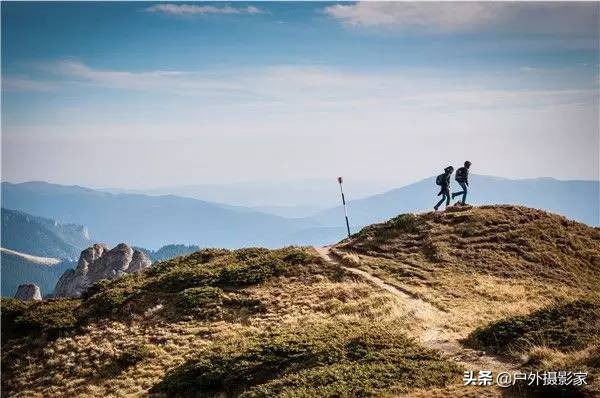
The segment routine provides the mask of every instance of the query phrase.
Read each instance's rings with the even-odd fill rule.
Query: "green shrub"
[[[232,253],[235,260],[239,262],[244,262],[269,255],[273,252],[271,250],[264,248],[252,247],[250,248],[244,248],[236,250]]]
[[[218,279],[218,273],[214,270],[204,267],[200,267],[178,266],[159,276],[149,284],[150,289],[155,289],[164,292],[176,293],[191,287],[206,286],[213,285]]]
[[[179,293],[178,302],[185,311],[189,313],[193,313],[202,318],[208,318],[216,316],[220,313],[220,309],[223,303],[223,293],[221,289],[212,287],[197,287],[193,288],[189,288]]]
[[[217,315],[228,306],[237,309],[243,309],[245,313],[260,311],[263,303],[242,303],[238,300],[228,300],[223,304],[220,288],[233,292],[242,288],[263,282],[270,278],[288,272],[292,267],[298,275],[308,269],[302,266],[315,262],[317,257],[303,248],[290,247],[282,249],[272,250],[261,248],[250,248],[231,251],[223,249],[207,249],[185,256],[162,262],[143,272],[127,275],[111,281],[104,280],[93,285],[83,296],[83,302],[79,316],[84,322],[102,317],[115,315],[126,316],[133,313],[142,314],[149,308],[161,304],[169,307],[162,314],[172,319],[192,313],[196,316],[207,317]]]
[[[397,237],[399,233],[416,233],[421,222],[414,214],[409,213],[405,214],[401,214],[383,223],[371,225],[364,228],[355,236],[360,239],[365,239],[371,243],[363,242],[368,246],[386,241]]]
[[[222,303],[222,297],[223,293],[221,289],[212,287],[197,287],[195,288],[189,288],[179,293],[181,306],[182,305],[187,308],[194,308],[210,306],[221,305]]]
[[[386,223],[388,227],[397,230],[405,232],[412,233],[416,232],[416,229],[418,224],[418,220],[416,216],[410,212],[406,214],[401,214],[391,219]]]
[[[270,257],[248,260],[244,263],[235,263],[227,266],[221,271],[218,284],[223,286],[242,287],[255,284],[262,282],[275,275],[279,275],[285,271],[289,265],[279,258],[272,258]]]
[[[80,304],[80,300],[75,300],[57,299],[33,302],[24,302],[14,299],[2,299],[2,337],[3,341],[18,337],[39,334],[45,334],[50,337],[54,337],[63,332],[72,330],[77,326],[78,322],[76,315],[77,310]]]
[[[153,352],[152,347],[148,345],[135,345],[127,348],[116,357],[115,363],[119,368],[124,369],[132,366],[140,362],[144,359],[152,356]]]
[[[85,291],[83,293],[81,296],[82,300],[86,300],[91,297],[108,289],[111,284],[111,281],[107,279],[103,279],[98,281],[91,286]]]
[[[152,357],[154,353],[152,346],[143,344],[141,345],[136,345],[127,347],[102,368],[98,372],[99,376],[106,378],[118,376],[122,372],[135,365],[147,358]]]
[[[88,320],[109,315],[115,312],[121,305],[134,296],[135,292],[125,288],[111,288],[96,294],[86,300],[82,306],[80,313],[81,318]]]
[[[600,339],[600,305],[586,300],[578,300],[569,303],[548,307],[524,316],[517,316],[498,321],[484,327],[478,328],[470,334],[466,342],[472,346],[500,353],[512,353],[516,354],[525,353],[533,346],[538,345],[565,351],[570,351],[584,348],[589,344]]]
[[[442,386],[460,375],[460,370],[454,363],[447,361],[434,352],[417,345],[398,331],[399,325],[380,325],[326,322],[321,324],[303,326],[291,329],[281,329],[216,346],[211,351],[198,353],[197,357],[170,372],[151,390],[171,396],[185,395],[187,391],[195,391],[200,395],[240,395],[250,397],[267,397],[282,394],[289,396],[354,396],[379,395],[386,391],[406,391],[412,388],[431,386]]]

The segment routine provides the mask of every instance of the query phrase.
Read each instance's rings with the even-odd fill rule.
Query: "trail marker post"
[[[342,199],[343,206],[345,219],[347,230],[348,237],[352,236],[351,235],[350,230],[348,217],[347,213],[346,206],[345,198],[342,185],[343,181],[342,177],[338,177],[338,182],[340,186],[341,195]]]

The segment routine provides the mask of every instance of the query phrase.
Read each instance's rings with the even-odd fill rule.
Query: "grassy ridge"
[[[300,267],[294,272],[304,272],[301,267],[321,260],[304,249],[291,247],[275,250],[252,248],[231,251],[223,249],[205,249],[191,255],[162,262],[145,272],[130,274],[112,281],[102,280],[91,287],[80,300],[47,300],[40,302],[25,302],[13,299],[2,299],[2,334],[3,342],[20,336],[45,334],[54,336],[61,332],[69,332],[92,321],[108,317],[128,316],[143,313],[150,305],[166,305],[165,316],[175,320],[187,315],[207,318],[223,316],[228,308],[260,310],[260,303],[234,294],[241,288],[260,283],[271,277],[280,275],[294,267]],[[233,293],[226,297],[225,292]]]
[[[523,277],[563,284],[593,291],[600,285],[600,229],[590,227],[544,211],[517,206],[457,206],[448,208],[445,212],[418,214],[403,214],[384,223],[369,226],[363,229],[350,240],[338,245],[339,249],[367,255],[381,257],[413,265],[427,271],[440,266],[462,272],[473,272],[505,278]]]

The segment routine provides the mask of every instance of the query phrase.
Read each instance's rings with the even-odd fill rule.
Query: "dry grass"
[[[351,239],[335,246],[334,251],[346,264],[360,268],[448,313],[448,323],[458,337],[463,337],[474,328],[511,315],[523,315],[556,302],[580,298],[597,299],[600,295],[600,230],[540,211],[516,206],[486,206],[482,207],[454,207],[445,212],[400,216],[385,223],[368,227]]]
[[[476,329],[516,323],[521,330],[528,317],[541,318],[525,333],[505,343],[506,347],[497,349],[500,354],[517,356],[523,360],[523,366],[538,370],[589,370],[591,377],[587,380],[591,385],[583,390],[586,396],[596,396],[600,388],[598,346],[589,343],[600,340],[596,317],[584,321],[582,311],[570,311],[570,317],[558,320],[546,315],[546,308],[570,308],[568,304],[580,299],[584,303],[600,303],[600,229],[590,227],[541,211],[515,206],[485,206],[480,208],[454,207],[445,212],[400,216],[385,223],[368,227],[355,236],[335,246],[332,252],[347,265],[364,270],[407,293],[433,305],[444,314],[446,327],[442,329],[448,339],[463,339]],[[464,396],[482,396],[470,389],[451,386],[446,388],[411,392],[410,397]],[[589,345],[578,351],[567,351],[566,341],[582,343],[571,345],[577,349]],[[502,395],[498,390],[487,389],[480,394]],[[536,340],[541,346],[523,346],[524,342]],[[531,394],[531,390],[523,389],[512,393]],[[543,338],[554,340],[544,345]],[[535,393],[548,394],[552,391]]]
[[[135,303],[135,308],[128,315],[120,310],[109,317],[102,317],[70,335],[54,339],[39,337],[11,341],[3,346],[3,391],[14,397],[56,396],[75,397],[127,397],[145,395],[150,388],[162,380],[169,369],[175,368],[212,347],[231,341],[246,339],[269,330],[293,327],[307,323],[340,322],[357,322],[367,325],[385,322],[397,322],[399,334],[406,324],[406,330],[410,330],[410,309],[403,307],[402,302],[392,295],[379,290],[336,267],[313,257],[314,263],[303,266],[301,270],[288,269],[284,274],[270,277],[263,282],[223,293],[227,296],[243,297],[247,300],[260,302],[264,310],[236,317],[205,318],[190,314],[178,318],[166,313],[174,310],[167,304],[143,300]],[[139,350],[144,352],[125,366],[120,365],[124,355]],[[132,304],[123,303],[124,308],[129,308]],[[114,286],[122,287],[126,280]]]

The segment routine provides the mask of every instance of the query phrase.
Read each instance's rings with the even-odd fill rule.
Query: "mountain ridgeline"
[[[287,218],[258,211],[254,209],[168,195],[154,196],[139,194],[113,194],[76,186],[65,186],[40,182],[14,184],[4,182],[2,186],[3,206],[56,220],[61,223],[73,223],[85,225],[92,231],[94,241],[113,245],[123,241],[138,247],[155,248],[176,242],[182,244],[233,248],[247,246],[279,247],[291,244],[308,245],[322,245],[341,240],[345,234],[342,208],[336,207],[302,218]],[[554,212],[593,226],[600,225],[600,213],[597,204],[600,193],[600,181],[562,181],[546,178],[518,180],[472,175],[468,202],[475,204],[501,203],[522,205]],[[383,221],[400,213],[429,210],[433,205],[437,189],[432,177],[407,186],[357,200],[347,196],[351,228],[355,231],[367,225]],[[304,199],[298,196],[299,204]]]
[[[77,224],[63,224],[52,219],[34,216],[23,212],[2,208],[1,213],[2,226],[1,247],[41,257],[50,257],[67,260],[76,261],[81,251],[90,244],[89,232],[85,226]]]
[[[188,245],[199,244],[205,247],[282,246],[289,242],[289,235],[304,227],[314,226],[314,222],[307,220],[294,220],[246,209],[237,209],[199,200],[172,196],[152,196],[137,194],[113,194],[75,186],[64,186],[38,182],[18,184],[2,183],[3,206],[54,219],[64,223],[79,223],[87,226],[92,232],[95,241],[113,245],[123,241],[133,245],[148,248],[157,248],[174,242]]]

